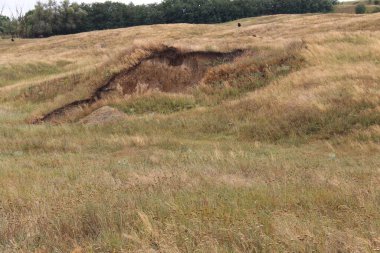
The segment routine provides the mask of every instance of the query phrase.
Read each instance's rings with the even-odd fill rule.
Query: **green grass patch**
[[[8,64],[0,66],[0,87],[8,86],[17,82],[20,81],[37,77],[40,78],[40,77],[55,74],[62,72],[62,69],[72,62],[60,60],[54,64],[50,64],[42,62],[22,64],[21,65],[15,64]]]
[[[132,115],[137,114],[152,113],[156,113],[167,114],[191,109],[196,107],[196,100],[191,96],[175,95],[156,93],[152,93],[154,94],[133,97],[129,98],[124,101],[112,104],[117,108],[128,114]]]

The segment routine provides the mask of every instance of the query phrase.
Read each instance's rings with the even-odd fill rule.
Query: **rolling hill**
[[[0,40],[0,252],[312,252],[374,252],[380,248],[380,14],[357,15],[343,14],[307,14],[266,16],[213,25],[179,24],[144,26],[38,39]]]

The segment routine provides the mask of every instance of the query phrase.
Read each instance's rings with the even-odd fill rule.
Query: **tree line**
[[[54,0],[50,0],[46,3],[38,2],[33,9],[24,14],[19,11],[11,17],[7,17],[0,15],[0,33],[20,37],[45,37],[55,35],[69,34],[88,31],[143,25],[174,23],[214,23],[225,22],[241,18],[258,16],[263,15],[282,14],[328,12],[332,11],[334,5],[337,4],[337,0],[165,0],[158,4],[136,5],[132,3],[126,4],[108,1],[103,3],[82,4],[72,3],[68,0],[64,0],[59,3]]]

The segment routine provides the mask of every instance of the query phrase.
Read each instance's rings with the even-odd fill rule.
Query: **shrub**
[[[356,14],[362,14],[366,13],[366,6],[363,4],[358,4],[355,9]]]

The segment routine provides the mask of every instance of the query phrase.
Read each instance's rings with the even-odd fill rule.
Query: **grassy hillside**
[[[356,1],[340,1],[340,3],[334,6],[334,12],[336,13],[355,14],[356,12],[356,7],[361,4],[364,5],[365,5],[366,11],[366,13],[375,13],[379,12],[380,8],[380,6],[377,2],[373,1],[363,0],[358,0]]]
[[[323,15],[281,15],[247,19],[216,25],[196,25],[184,24],[145,26],[33,40],[0,41],[0,252],[312,252],[375,252],[380,249],[380,29],[380,14],[363,15],[327,14]]]

